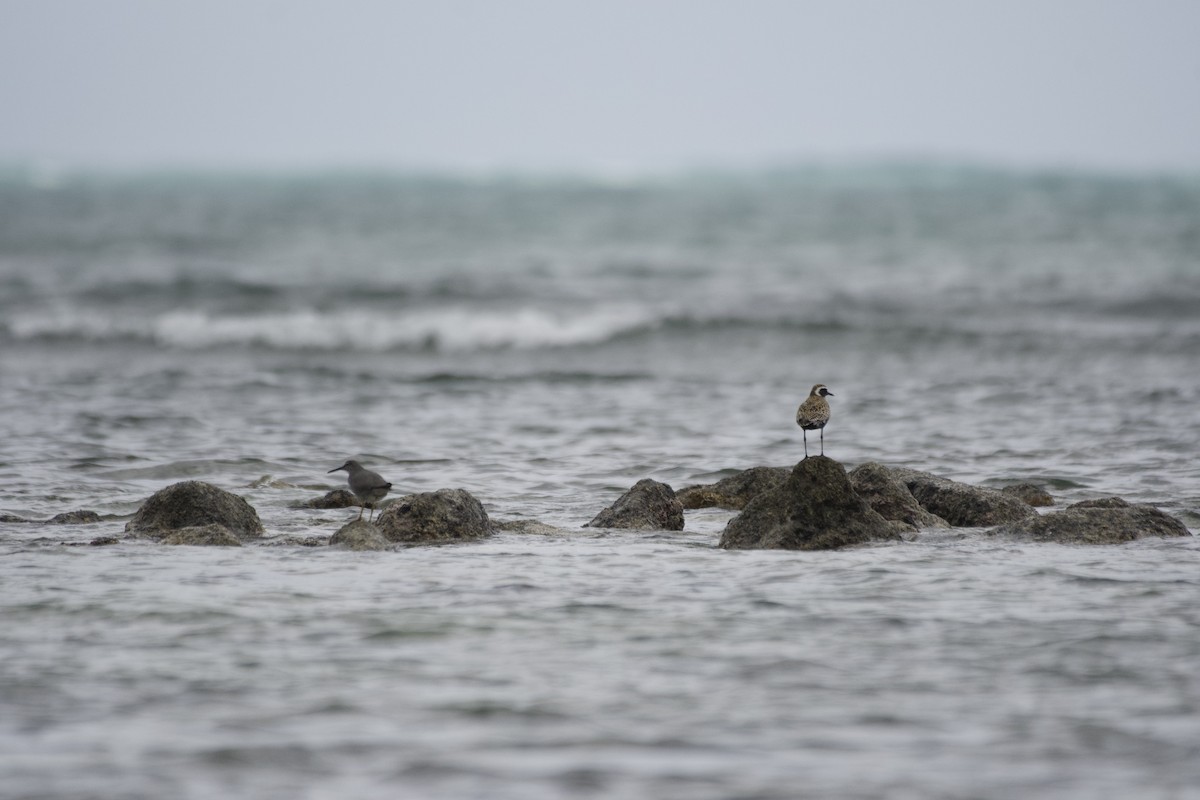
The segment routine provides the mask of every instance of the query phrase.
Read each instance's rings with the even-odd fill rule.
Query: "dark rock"
[[[848,477],[855,492],[885,519],[904,523],[915,528],[950,527],[946,520],[922,508],[906,485],[895,476],[892,470],[876,462],[870,462],[861,465],[850,472]]]
[[[1014,496],[1033,507],[1045,507],[1054,505],[1053,497],[1042,487],[1031,483],[1023,483],[1004,487],[1000,490],[1006,494]]]
[[[127,524],[125,530],[160,538],[175,530],[218,525],[228,530],[231,535],[240,538],[258,538],[263,534],[263,528],[255,510],[242,498],[205,482],[186,481],[169,486],[152,495]]]
[[[241,547],[242,543],[234,533],[223,525],[213,523],[202,526],[191,526],[172,530],[159,540],[161,544],[172,545]]]
[[[359,502],[353,493],[346,489],[335,489],[320,497],[302,503],[300,507],[316,509],[337,509],[360,506]]]
[[[828,457],[814,456],[799,462],[782,485],[753,498],[740,515],[728,522],[719,545],[726,549],[781,549],[804,550],[832,549],[879,540],[900,540],[898,525],[885,519],[856,494],[842,465]]]
[[[1061,511],[1035,517],[1001,526],[988,532],[994,535],[1008,535],[1040,542],[1051,542],[1073,544],[1119,544],[1147,537],[1177,537],[1190,535],[1188,529],[1181,521],[1150,505],[1144,504],[1130,504],[1119,498],[1114,497],[1077,503]]]
[[[1029,505],[1015,497],[990,488],[974,486],[943,478],[924,472],[902,468],[889,468],[894,476],[904,483],[917,501],[925,510],[940,517],[954,527],[987,527],[1017,521],[1036,516],[1037,512]]]
[[[642,479],[612,505],[602,511],[583,527],[618,528],[648,530],[684,530],[683,508],[670,485],[649,479]]]
[[[92,539],[88,544],[91,546],[104,546],[116,544],[120,541],[117,537],[109,535],[107,536],[102,536]]]
[[[678,491],[676,495],[684,509],[694,509],[712,507],[742,510],[752,498],[766,491],[776,488],[784,482],[790,473],[789,468],[760,466],[748,469],[723,479],[713,484],[689,486]]]
[[[89,524],[99,522],[100,518],[96,512],[88,510],[78,510],[74,511],[61,513],[47,520],[47,524]]]
[[[7,514],[0,514],[0,523],[27,523],[31,521],[18,516]]]
[[[565,529],[556,527],[540,521],[531,519],[518,519],[492,522],[495,530],[511,533],[535,535],[561,535],[573,533]]]
[[[394,545],[384,534],[377,525],[365,520],[355,520],[345,525],[334,534],[329,541],[329,545],[357,551],[388,550],[393,549]]]
[[[464,489],[440,489],[435,492],[414,494],[400,498],[381,514],[375,524],[391,542],[406,543],[439,543],[480,539],[490,535],[492,530],[487,514],[480,502]]]

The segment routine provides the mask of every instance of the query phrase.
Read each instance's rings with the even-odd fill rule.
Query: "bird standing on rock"
[[[329,473],[341,470],[347,471],[350,490],[354,493],[360,502],[360,511],[356,521],[361,519],[362,508],[371,507],[369,522],[373,519],[375,504],[387,495],[392,485],[375,472],[367,469],[355,460],[348,460],[341,466],[329,471]]]
[[[817,384],[812,387],[809,395],[798,408],[796,419],[797,423],[804,432],[805,458],[808,457],[807,448],[806,431],[815,429],[821,431],[821,453],[823,457],[823,429],[829,421],[831,412],[830,406],[825,398],[833,395],[824,384]]]

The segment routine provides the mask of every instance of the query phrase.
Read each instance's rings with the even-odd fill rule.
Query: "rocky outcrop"
[[[100,520],[98,513],[88,510],[79,510],[61,513],[47,520],[47,524],[90,524],[99,522]]]
[[[259,538],[263,533],[263,528],[255,510],[242,498],[208,483],[197,481],[185,481],[162,489],[150,497],[126,525],[125,531],[160,539],[175,531],[190,528],[203,528],[210,525],[218,525],[228,530],[231,535],[240,540]]]
[[[815,456],[798,463],[783,484],[754,498],[739,515],[728,523],[719,544],[724,549],[780,549],[803,550],[833,549],[880,540],[899,540],[900,536],[895,526],[870,507],[854,490],[843,466],[829,457]]]
[[[760,466],[748,469],[723,479],[713,484],[689,486],[677,491],[676,496],[684,509],[691,509],[717,507],[740,511],[756,496],[766,491],[776,488],[786,480],[790,472],[789,468]]]
[[[670,485],[649,479],[642,479],[608,508],[603,510],[583,527],[618,528],[648,530],[684,530],[683,508]]]
[[[160,544],[173,545],[202,546],[217,546],[240,547],[243,543],[228,528],[222,525],[213,523],[208,525],[188,527],[177,529],[168,533],[159,540]]]
[[[299,505],[303,508],[322,509],[336,509],[360,506],[359,502],[353,493],[346,489],[335,489],[318,498],[313,498]]]
[[[1054,499],[1043,487],[1030,483],[1022,483],[1003,487],[1001,492],[1013,496],[1034,507],[1046,507],[1054,505]]]
[[[345,525],[334,534],[329,541],[329,545],[349,550],[362,551],[389,550],[394,548],[394,544],[387,538],[377,525],[365,520],[355,520]]]
[[[1038,514],[1032,507],[1017,498],[989,488],[975,486],[943,478],[924,472],[902,468],[889,468],[894,477],[903,482],[922,508],[956,527],[988,527],[1033,517]]]
[[[1177,537],[1190,535],[1188,529],[1181,521],[1150,505],[1144,504],[1130,504],[1117,496],[1077,503],[1057,512],[1041,515],[994,528],[988,534],[1012,536],[1038,542],[1050,542],[1070,544],[1119,544],[1147,537]]]
[[[441,489],[434,492],[413,494],[401,498],[392,504],[375,520],[375,524],[390,542],[409,544],[440,543],[475,540],[491,535],[492,529],[488,516],[481,503],[465,489]]]
[[[850,472],[848,478],[855,492],[885,519],[900,522],[916,528],[950,527],[945,520],[922,507],[905,484],[895,476],[892,470],[876,462],[870,462],[861,465]]]

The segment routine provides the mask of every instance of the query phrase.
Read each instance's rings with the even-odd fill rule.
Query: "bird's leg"
[[[823,426],[820,431],[821,455],[823,456]]]
[[[370,506],[371,512],[369,516],[369,524],[373,519],[373,513],[375,509],[374,505],[373,504]]]
[[[804,440],[805,458],[806,460],[808,456],[807,450],[806,430],[802,429],[802,435]]]
[[[360,521],[361,520],[361,516],[364,506],[360,504],[360,511],[357,518],[356,517],[356,521]]]

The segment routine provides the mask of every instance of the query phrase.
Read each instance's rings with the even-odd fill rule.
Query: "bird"
[[[821,453],[823,457],[823,429],[829,421],[831,412],[829,403],[825,398],[833,395],[824,384],[817,384],[812,387],[809,395],[797,409],[796,422],[804,432],[805,458],[808,459],[806,434],[807,430],[821,430]]]
[[[373,519],[375,504],[386,496],[393,485],[386,481],[377,473],[364,467],[357,460],[348,460],[342,465],[328,472],[331,473],[344,469],[348,474],[349,487],[360,502],[360,511],[356,521],[361,519],[363,507],[371,507],[369,522]]]

